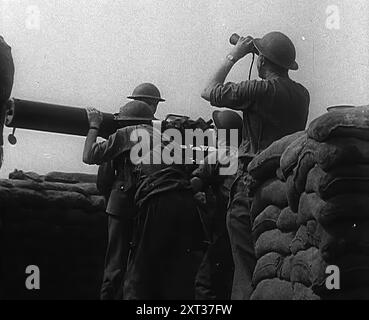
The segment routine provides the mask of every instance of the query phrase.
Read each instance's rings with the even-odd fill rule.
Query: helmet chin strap
[[[252,53],[252,61],[250,67],[249,73],[249,77],[248,80],[251,80],[251,75],[253,66],[255,59],[255,53]]]

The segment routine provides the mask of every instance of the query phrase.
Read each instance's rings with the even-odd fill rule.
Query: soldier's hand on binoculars
[[[253,51],[254,48],[253,39],[251,36],[246,36],[248,37],[240,37],[237,43],[233,49],[231,53],[232,56],[237,60],[238,60],[242,58]]]
[[[100,127],[101,124],[103,120],[103,116],[102,112],[101,112],[95,108],[93,108],[89,107],[91,108],[86,108],[88,119],[90,126],[93,126]]]

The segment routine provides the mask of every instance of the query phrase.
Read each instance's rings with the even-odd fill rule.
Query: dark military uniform
[[[265,80],[259,80],[245,81],[238,84],[234,83],[218,84],[212,90],[210,96],[210,102],[213,106],[224,107],[242,111],[244,124],[243,133],[243,140],[239,152],[240,162],[238,175],[231,191],[231,201],[227,218],[227,222],[235,266],[235,272],[233,286],[232,299],[242,300],[249,299],[252,290],[251,283],[252,275],[256,260],[254,254],[254,246],[251,235],[250,207],[251,203],[246,186],[246,170],[248,164],[254,156],[266,148],[273,142],[285,136],[305,129],[308,113],[310,99],[308,91],[301,85],[286,77],[275,76]]]
[[[196,206],[184,166],[153,165],[147,164],[133,165],[127,161],[121,165],[125,173],[123,179],[119,179],[114,186],[108,202],[107,211],[110,215],[123,214],[124,220],[133,218],[130,214],[124,214],[132,203],[137,207],[133,229],[133,247],[130,254],[123,295],[123,299],[190,299],[194,297],[194,279],[201,257],[202,229]],[[130,140],[131,134],[138,128],[147,130],[152,138],[153,132],[153,127],[142,125],[120,129],[105,142],[94,144],[86,162],[98,164],[109,161],[130,151],[136,144]],[[126,255],[126,249],[120,250],[121,254],[117,254],[116,246],[121,245],[120,241],[111,239],[112,248],[111,253],[118,255],[115,259],[110,256],[110,261],[117,261],[113,264],[118,270],[121,263],[121,257]],[[134,181],[133,193],[126,193],[130,188],[126,177],[132,177]],[[122,223],[123,231],[128,235],[129,228]],[[141,141],[140,143],[150,143],[151,147],[151,141]],[[109,273],[114,277],[114,269]],[[148,147],[141,150],[152,150]],[[134,202],[130,197],[134,194]],[[115,223],[115,227],[119,227],[119,223]]]
[[[130,256],[124,290],[124,299],[133,300],[170,300],[194,299],[195,295],[194,283],[196,274],[202,257],[202,249],[203,233],[200,219],[187,174],[182,166],[177,167],[173,166],[156,170],[155,166],[142,166],[142,176],[136,196],[136,202],[139,208],[134,230],[134,247]]]
[[[135,211],[134,205],[135,179],[134,171],[129,159],[129,154],[127,152],[117,158],[104,164],[99,168],[98,181],[98,187],[104,195],[106,199],[107,207],[106,211],[108,216],[108,243],[106,253],[104,274],[101,292],[100,300],[118,300],[123,298],[123,283],[126,270],[130,244],[132,236],[133,219]]]
[[[210,226],[206,229],[210,230],[211,236],[210,243],[199,270],[196,279],[196,298],[199,300],[229,300],[231,296],[234,268],[231,248],[226,223],[227,208],[229,203],[229,196],[232,184],[235,179],[236,174],[232,175],[219,175],[220,162],[213,164],[209,164],[209,157],[215,156],[215,152],[207,158],[202,166],[193,172],[193,176],[200,178],[206,188],[210,188],[214,194],[215,202],[214,214],[211,221]],[[233,156],[237,155],[237,149]]]
[[[136,184],[135,169],[130,160],[130,150],[134,147],[135,143],[131,141],[131,135],[134,130],[141,128],[148,128],[144,125],[139,126],[133,126],[120,129],[106,141],[94,144],[89,155],[88,163],[101,165],[99,169],[99,174],[98,187],[103,193],[107,201],[107,206],[106,211],[108,215],[108,243],[105,260],[105,265],[104,276],[101,291],[101,299],[105,300],[122,299],[122,291],[129,251],[129,243],[131,242],[134,211],[134,195]]]

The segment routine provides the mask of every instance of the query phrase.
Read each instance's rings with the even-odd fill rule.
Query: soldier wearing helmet
[[[298,70],[295,46],[287,36],[280,32],[270,32],[261,39],[254,39],[250,37],[240,37],[237,43],[211,78],[202,93],[202,97],[216,107],[226,107],[243,112],[243,140],[239,152],[239,174],[233,186],[232,197],[228,214],[228,230],[230,235],[235,266],[235,273],[232,296],[233,299],[248,299],[252,290],[251,285],[251,277],[255,262],[252,239],[249,213],[251,201],[248,197],[245,182],[247,164],[257,154],[269,146],[272,142],[297,131],[304,130],[307,122],[310,99],[308,90],[302,85],[292,80],[289,76],[289,70]],[[224,83],[230,71],[237,62],[245,56],[252,53],[258,54],[257,67],[260,80],[250,80],[237,83]]]
[[[108,240],[106,252],[104,273],[100,296],[101,300],[119,300],[123,298],[123,283],[125,275],[131,238],[132,234],[134,209],[133,200],[135,188],[135,181],[134,168],[129,158],[129,150],[134,145],[130,141],[130,134],[136,127],[127,127],[119,130],[106,142],[99,144],[91,144],[97,139],[94,139],[98,132],[99,126],[98,118],[96,123],[91,120],[90,125],[91,129],[88,136],[84,152],[84,163],[96,163],[100,164],[98,173],[97,186],[99,190],[105,197],[107,205],[106,211],[108,218]],[[152,109],[147,104],[141,101],[131,101],[120,108],[119,113],[115,115],[115,121],[134,120],[138,120],[147,121],[153,119]],[[99,114],[96,110],[89,110],[90,118]]]
[[[124,273],[124,268],[127,258],[123,250],[125,247],[122,243],[122,228],[127,226],[127,223],[122,226],[120,222],[120,214],[116,214],[108,213],[109,229],[108,227],[109,241],[106,255],[104,279],[101,290],[101,300],[121,299],[123,294],[122,289],[122,281]],[[116,120],[126,117],[130,118],[153,117],[157,109],[158,103],[164,101],[161,97],[159,89],[154,85],[150,83],[142,83],[134,89],[133,93],[128,98],[134,100],[122,107],[118,115],[116,115]],[[122,176],[116,176],[117,159],[114,160],[102,163],[99,167],[97,178],[97,186],[100,193],[104,195],[108,205],[107,210],[111,210],[121,212],[119,199],[125,194],[114,191],[114,184],[120,185],[124,182]],[[127,229],[125,233],[132,231]],[[111,206],[115,207],[112,210]]]
[[[166,100],[162,98],[159,90],[154,84],[150,83],[142,83],[134,89],[133,94],[127,97],[127,98],[135,100],[146,102],[151,108],[154,115],[156,113],[158,104],[165,101]]]
[[[102,297],[133,300],[154,299],[193,299],[194,291],[194,281],[199,262],[199,252],[203,238],[201,224],[185,165],[174,165],[140,162],[135,156],[145,160],[152,159],[158,148],[154,147],[154,134],[162,134],[150,124],[145,124],[121,128],[104,142],[96,143],[97,134],[102,120],[102,114],[95,109],[87,109],[90,126],[83,154],[83,161],[88,164],[100,164],[114,160],[116,161],[117,178],[110,195],[106,211],[109,215],[109,241],[107,253]],[[152,109],[143,101],[132,101],[122,108],[116,117],[117,121],[133,119],[148,122],[153,119]],[[160,153],[166,147],[165,143],[160,141]],[[141,157],[133,151],[142,151]],[[136,138],[132,142],[131,137]],[[128,251],[129,259],[127,264]]]

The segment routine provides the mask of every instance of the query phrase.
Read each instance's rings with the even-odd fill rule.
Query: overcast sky
[[[127,101],[125,97],[141,82],[153,82],[161,89],[162,95],[168,100],[159,109],[159,118],[168,113],[186,114],[194,118],[200,116],[209,120],[212,108],[200,98],[200,93],[207,79],[230,49],[228,39],[233,32],[260,37],[271,31],[278,30],[287,34],[295,42],[300,71],[291,73],[291,77],[305,85],[312,95],[310,120],[322,114],[329,105],[342,103],[365,104],[369,103],[369,51],[367,30],[369,26],[369,6],[367,0],[207,0],[31,0],[1,0],[0,5],[0,32],[12,47],[16,68],[16,76],[13,97],[73,106],[94,106],[106,112],[114,112]],[[83,172],[96,172],[96,167],[89,167],[81,163],[84,138],[20,130],[16,133],[18,144],[11,147],[6,140],[4,165],[0,173],[3,178],[16,168],[41,173],[52,171]],[[229,77],[231,81],[246,80],[250,59],[246,58],[236,65]],[[11,132],[7,127],[5,135]]]

